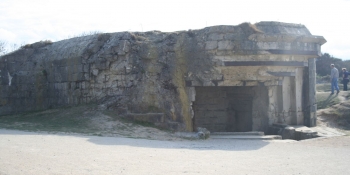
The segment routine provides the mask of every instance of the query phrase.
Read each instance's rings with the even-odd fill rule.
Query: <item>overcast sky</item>
[[[134,31],[141,31],[158,30],[166,32],[193,29],[198,29],[215,25],[237,25],[243,22],[276,21],[282,22],[304,24],[310,31],[314,35],[320,35],[326,37],[327,43],[322,46],[322,52],[331,54],[335,57],[343,59],[350,59],[350,0],[211,0],[209,1],[203,0],[109,0],[15,0],[0,0],[0,40],[4,40],[11,44],[25,44],[45,40],[59,41],[86,32],[96,31],[107,32]]]

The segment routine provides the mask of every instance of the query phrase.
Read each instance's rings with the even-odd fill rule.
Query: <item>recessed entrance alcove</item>
[[[193,120],[194,128],[199,127],[203,127],[212,132],[235,132],[260,131],[264,131],[268,125],[267,109],[268,107],[268,92],[266,87],[262,86],[253,86],[249,87],[241,86],[242,87],[235,86],[230,87],[196,87],[196,100],[193,104],[194,116]]]

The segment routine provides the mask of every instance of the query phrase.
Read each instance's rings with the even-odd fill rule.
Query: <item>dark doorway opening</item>
[[[194,113],[194,128],[199,127],[203,127],[207,129],[212,132],[243,132],[252,131],[253,124],[252,117],[253,91],[248,87],[196,87],[196,100],[193,105]]]

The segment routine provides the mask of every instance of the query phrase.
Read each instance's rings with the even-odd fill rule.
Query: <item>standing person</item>
[[[338,81],[339,77],[339,73],[337,68],[335,68],[334,64],[331,64],[331,95],[334,94],[334,89],[338,90],[337,91],[337,95],[339,92]]]
[[[345,91],[347,91],[347,85],[349,81],[349,76],[348,78],[349,74],[349,72],[345,69],[347,68],[342,68],[343,74],[343,86],[344,84],[343,89]]]

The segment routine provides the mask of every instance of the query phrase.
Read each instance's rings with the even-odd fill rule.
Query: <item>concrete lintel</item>
[[[267,49],[269,50],[265,50],[272,54],[283,55],[304,55],[317,56],[315,57],[320,56],[318,50],[314,51],[310,51],[296,50],[290,50],[274,49]]]
[[[295,76],[295,72],[273,72],[267,71],[267,73],[271,75],[280,77],[291,76]]]
[[[305,37],[301,37],[298,41],[308,43],[316,43],[322,45],[328,41],[322,36],[303,36]]]
[[[289,61],[293,61],[308,62],[308,58],[309,60],[311,56],[297,55],[292,55],[294,56],[288,55],[275,55],[268,53],[264,55],[263,54],[251,55],[233,55],[235,54],[230,55],[226,55],[218,56],[219,55],[212,56],[212,59],[215,64],[215,66],[224,66],[224,61],[284,61],[288,62]]]
[[[224,80],[216,81],[212,80],[211,82],[215,85],[212,86],[259,86],[259,84],[262,84],[258,81],[239,81],[241,80],[235,81],[230,81]],[[209,86],[205,84],[198,85],[200,84],[197,84],[192,81],[187,80],[186,82],[185,80],[186,87],[196,87]],[[276,84],[278,84],[277,82]]]
[[[307,67],[308,65],[308,63],[307,62],[293,61],[224,61],[224,66],[286,66],[303,67]]]
[[[224,80],[215,80],[207,81],[203,83],[199,83],[196,81],[189,80],[185,80],[185,83],[186,87],[190,87],[203,86],[221,86],[218,84]]]
[[[259,81],[255,81],[247,80],[249,81],[240,80],[238,81],[232,81],[235,83],[229,84],[231,83],[227,83],[223,85],[223,84],[218,85],[220,86],[258,86],[260,84]]]
[[[281,86],[283,82],[282,80],[276,80],[274,81],[268,81],[264,82],[264,86]]]

